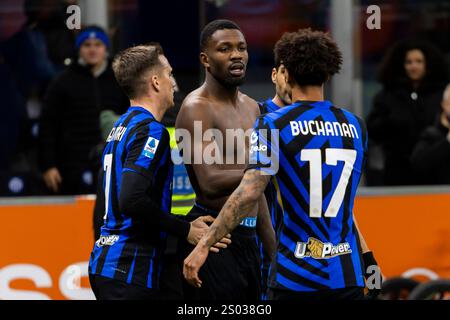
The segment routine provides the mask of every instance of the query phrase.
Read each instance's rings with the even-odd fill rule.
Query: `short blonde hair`
[[[146,78],[147,72],[160,65],[159,56],[164,54],[161,46],[157,42],[145,45],[140,45],[128,48],[118,54],[115,58],[112,65],[116,80],[121,88],[130,99],[134,99],[146,94]]]

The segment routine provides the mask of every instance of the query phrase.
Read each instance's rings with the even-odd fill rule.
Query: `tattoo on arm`
[[[247,171],[238,187],[228,199],[218,216],[210,228],[204,239],[204,245],[210,247],[216,243],[239,225],[242,219],[249,214],[258,202],[266,187],[271,176],[262,174],[259,170],[252,170]]]

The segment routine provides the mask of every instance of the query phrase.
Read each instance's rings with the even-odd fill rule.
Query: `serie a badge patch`
[[[148,158],[153,159],[155,155],[157,148],[159,144],[159,140],[152,137],[149,137],[146,143],[142,152],[142,155]]]

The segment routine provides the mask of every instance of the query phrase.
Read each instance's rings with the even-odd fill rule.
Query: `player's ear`
[[[207,54],[205,52],[201,52],[200,55],[200,60],[201,64],[206,68],[209,68],[210,64],[209,66],[209,60]]]
[[[273,83],[276,84],[277,69],[275,68],[272,69],[271,78]]]
[[[283,75],[285,83],[288,84],[289,82],[289,73],[286,67],[282,64],[279,66],[279,70],[282,75]]]
[[[151,83],[151,85],[156,92],[159,92],[160,90],[160,82],[158,77],[155,73],[155,75],[152,75],[150,83]]]

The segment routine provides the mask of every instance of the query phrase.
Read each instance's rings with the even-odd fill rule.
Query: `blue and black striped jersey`
[[[266,113],[268,113],[276,111],[280,109],[280,107],[273,102],[272,99],[268,99],[266,100],[258,103],[259,105],[261,115],[263,115]]]
[[[277,192],[277,188],[275,187],[276,181],[273,177],[269,182],[264,192],[270,213],[273,227],[276,232],[279,226],[282,219],[282,209],[280,204],[279,197]],[[263,102],[259,102],[259,106],[261,115],[279,110],[281,108],[273,102],[272,99],[268,99]]]
[[[314,291],[359,286],[364,287],[363,267],[359,239],[353,218],[353,204],[366,156],[367,146],[367,131],[363,121],[348,111],[335,107],[329,101],[319,102],[298,101],[291,105],[261,116],[257,119],[251,140],[249,169],[256,169],[274,176],[281,199],[283,215],[280,227],[277,233],[277,254],[270,267],[268,287],[296,291]]]
[[[166,234],[162,232],[156,227],[152,230],[144,229],[142,222],[121,212],[119,202],[122,174],[127,171],[136,172],[151,180],[151,187],[148,193],[154,203],[158,205],[161,211],[170,213],[173,172],[173,165],[170,155],[169,134],[164,125],[157,121],[150,112],[143,108],[132,106],[116,123],[109,136],[103,153],[102,164],[104,171],[102,182],[105,199],[105,209],[104,224],[101,229],[101,236],[94,246],[89,263],[89,273],[124,281],[128,283],[157,289],[161,262],[161,255],[165,247]]]

